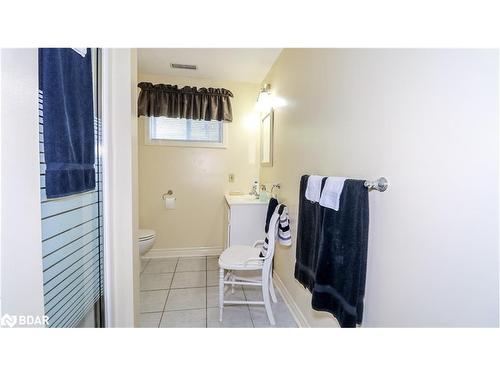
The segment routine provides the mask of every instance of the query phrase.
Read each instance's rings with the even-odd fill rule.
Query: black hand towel
[[[265,231],[266,235],[268,233],[270,220],[275,210],[278,205],[278,200],[274,198],[271,198],[268,204],[267,214],[266,215]]]
[[[305,192],[307,187],[308,175],[301,176],[299,196],[299,208],[297,233],[296,254],[296,259],[294,276],[303,286],[312,292],[314,286],[317,263],[317,252],[319,235],[322,224],[322,212],[325,208],[321,207],[318,202],[311,202],[305,196]],[[323,178],[321,188],[323,189],[327,177]]]
[[[95,159],[93,93],[91,51],[87,48],[85,55],[70,48],[40,48],[39,53],[39,87],[43,96],[43,128],[46,169],[45,183],[46,187],[46,194],[48,198],[56,198],[91,190],[95,189],[95,174],[94,163]]]
[[[273,214],[275,210],[278,205],[279,204],[277,199],[275,198],[271,198],[268,204],[268,207],[266,215],[265,232],[266,233],[265,242],[263,246],[263,248],[259,255],[260,257],[264,257],[267,252],[268,240],[268,235],[270,221]],[[274,266],[274,257],[273,259],[273,268]]]
[[[331,312],[337,319],[341,327],[354,327],[362,322],[364,293],[365,289],[369,216],[368,191],[364,186],[364,181],[356,180],[346,180],[343,188],[338,211],[326,208],[322,210],[322,224],[319,236],[318,261],[312,299],[312,309]]]

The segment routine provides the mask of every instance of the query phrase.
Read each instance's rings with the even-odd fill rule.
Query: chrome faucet
[[[253,186],[251,192],[250,190],[249,195],[254,195],[257,200],[259,198],[259,194],[255,186]]]
[[[250,192],[249,191],[249,195],[254,195],[256,200],[257,199],[258,199],[260,195],[258,189],[258,184],[256,183],[254,183]]]

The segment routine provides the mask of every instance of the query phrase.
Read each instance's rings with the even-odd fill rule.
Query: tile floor
[[[224,318],[222,324],[218,319],[218,257],[183,257],[158,259],[141,260],[141,312],[140,327],[270,327],[265,310],[263,306],[236,305],[224,307]],[[277,327],[298,327],[282,298],[277,290],[278,303],[272,305]],[[263,298],[259,287],[238,286],[230,298],[236,300],[259,300]]]

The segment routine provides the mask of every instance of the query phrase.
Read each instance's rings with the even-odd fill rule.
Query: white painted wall
[[[2,299],[0,316],[7,313],[13,315],[32,315],[41,316],[44,312],[42,266],[40,189],[39,164],[38,105],[38,60],[37,49],[1,49],[0,54],[0,118],[1,136],[0,140],[1,170],[1,235],[0,240],[1,272],[1,293]]]
[[[136,50],[130,49],[106,49],[104,53],[103,69],[104,77],[103,136],[104,154],[104,212],[106,229],[105,234],[105,280],[107,319],[108,327],[134,327],[139,309],[139,259],[137,235],[138,229],[137,176],[137,119],[136,108],[137,60]]]
[[[285,49],[264,82],[271,83],[274,94],[286,100],[287,105],[275,111],[275,166],[261,168],[261,181],[266,182],[282,182],[280,197],[290,206],[293,233],[296,233],[299,180],[302,174],[338,175],[364,179],[386,176],[391,184],[385,193],[370,192],[370,228],[364,323],[368,327],[499,326],[498,185],[498,52],[494,50],[395,50],[373,49]],[[276,254],[276,271],[311,326],[336,326],[336,321],[328,314],[313,311],[310,306],[310,295],[293,277],[295,243],[291,249],[280,248]]]

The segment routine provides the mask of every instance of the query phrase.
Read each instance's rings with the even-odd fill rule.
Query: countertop
[[[269,202],[269,198],[264,199],[266,200],[257,199],[256,200],[254,196],[247,195],[249,194],[239,195],[231,195],[227,192],[224,196],[226,201],[229,206],[236,205],[267,205]]]

